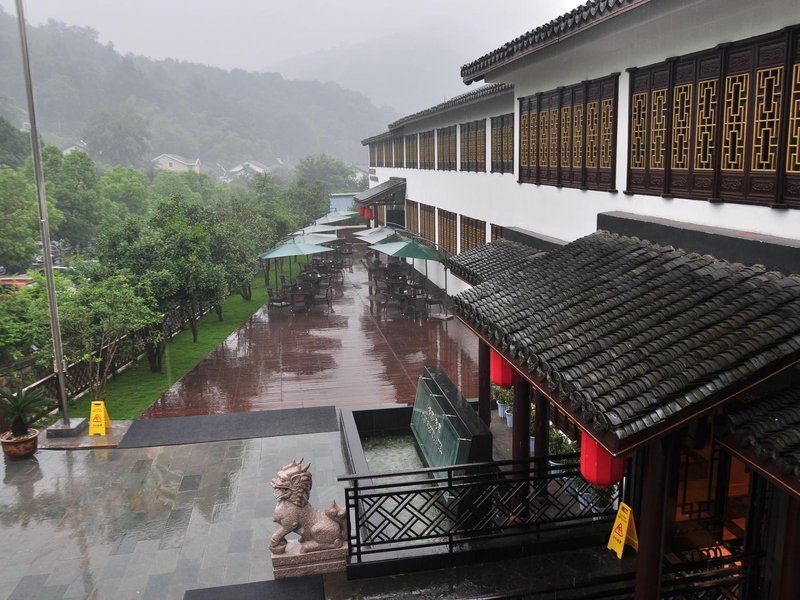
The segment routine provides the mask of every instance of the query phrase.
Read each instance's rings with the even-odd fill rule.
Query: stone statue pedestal
[[[347,554],[347,546],[345,545],[340,548],[302,553],[300,551],[300,545],[298,540],[289,540],[284,554],[271,553],[274,576],[275,580],[284,578],[345,571]]]

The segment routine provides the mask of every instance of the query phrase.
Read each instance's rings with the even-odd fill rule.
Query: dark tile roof
[[[506,63],[524,56],[563,39],[640,5],[645,4],[652,0],[591,0],[551,21],[512,40],[461,68],[461,76],[466,84],[482,79],[486,73]]]
[[[476,285],[496,276],[506,269],[515,267],[526,260],[543,252],[543,250],[520,243],[503,239],[500,239],[449,258],[446,263],[451,272],[471,285]]]
[[[800,478],[800,384],[754,400],[750,403],[729,412],[721,418],[722,430],[719,435],[730,433],[736,444],[741,448],[751,447],[759,460],[766,462],[774,461],[774,465],[778,468],[782,475]]]
[[[411,122],[460,106],[473,103],[481,100],[508,92],[513,91],[513,86],[505,83],[494,83],[487,84],[434,106],[404,117],[388,125],[390,130],[397,129]],[[513,111],[513,98],[508,109]]]
[[[454,108],[483,100],[487,98],[513,91],[513,85],[501,83],[503,84],[487,84],[434,106],[404,117],[388,125],[389,131],[361,140],[362,145],[388,140],[401,133],[396,130],[410,123]],[[513,98],[508,108],[513,111]]]
[[[457,311],[464,320],[488,338],[493,345],[519,361],[573,411],[601,432],[611,432],[619,441],[663,424],[676,415],[691,416],[693,407],[780,359],[800,357],[800,278],[716,259],[605,232],[597,232],[549,253],[538,255],[455,297]]]
[[[357,202],[364,204],[384,203],[400,203],[405,200],[406,178],[392,178],[386,181],[354,195],[353,199]]]

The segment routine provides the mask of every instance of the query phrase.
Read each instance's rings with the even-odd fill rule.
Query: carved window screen
[[[439,209],[438,219],[439,218],[438,226],[439,240],[438,244],[440,248],[451,254],[457,254],[457,214],[443,209]]]
[[[637,193],[785,207],[800,206],[800,170],[798,166],[800,115],[800,25],[778,32],[744,40],[631,71],[629,156],[627,193]]]
[[[575,187],[584,189],[613,190],[615,181],[616,116],[618,73],[607,77],[521,98],[519,125],[522,130],[527,127],[527,135],[520,134],[520,182]]]
[[[436,220],[435,207],[423,204],[419,204],[420,224],[420,236],[427,240],[434,242],[436,241]]]
[[[482,246],[486,243],[486,222],[484,221],[468,217],[462,215],[460,218],[460,251],[463,252]]]
[[[405,164],[406,168],[411,168],[415,169],[418,168],[418,138],[417,134],[413,134],[405,136]]]
[[[406,226],[407,230],[413,233],[419,233],[419,205],[417,202],[406,200]]]

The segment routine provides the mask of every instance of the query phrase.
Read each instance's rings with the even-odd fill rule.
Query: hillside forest
[[[155,60],[116,52],[112,44],[102,45],[95,31],[52,21],[38,27],[29,27],[29,42],[40,130],[45,140],[63,149],[81,140],[86,143],[85,151],[103,168],[118,165],[147,169],[154,157],[166,152],[199,159],[206,165],[230,168],[243,161],[254,160],[269,165],[287,163],[293,165],[304,155],[323,153],[349,163],[363,163],[365,154],[359,140],[384,129],[397,115],[387,108],[376,108],[364,95],[341,88],[338,84],[313,81],[287,81],[278,74],[232,71],[173,60]],[[0,114],[19,129],[27,119],[16,19],[0,7]]]

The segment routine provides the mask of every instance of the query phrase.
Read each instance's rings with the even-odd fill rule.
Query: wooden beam
[[[800,500],[796,497],[790,495],[785,524],[784,543],[778,600],[795,600],[800,597],[800,570],[798,566],[800,562],[800,538],[798,534],[800,530]]]

